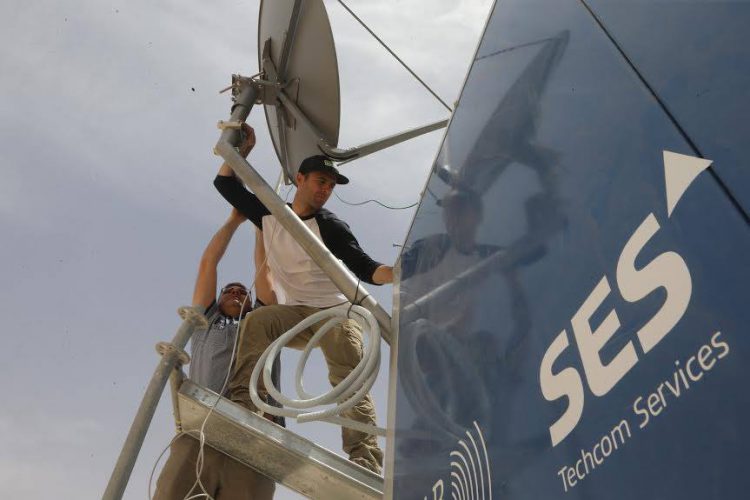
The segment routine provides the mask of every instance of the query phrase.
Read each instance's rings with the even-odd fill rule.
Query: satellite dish
[[[270,84],[264,86],[263,103],[267,122],[275,149],[288,183],[293,180],[302,160],[310,156],[322,153],[319,143],[323,140],[334,148],[338,143],[340,120],[340,99],[338,67],[332,31],[323,0],[261,0],[258,33],[258,53],[259,67]],[[303,113],[305,117],[295,116],[294,107]]]
[[[332,31],[323,0],[261,0],[259,17],[258,40],[259,75],[246,80],[256,87],[263,105],[271,137],[287,183],[293,182],[301,161],[309,156],[322,154],[339,163],[349,162],[424,134],[447,126],[447,119],[414,128],[351,148],[343,149],[338,147],[340,120],[340,98],[338,68]],[[421,83],[451,112],[449,107],[348,8],[343,6]]]

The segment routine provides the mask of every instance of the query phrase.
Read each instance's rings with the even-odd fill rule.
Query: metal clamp
[[[185,321],[192,321],[198,327],[208,328],[208,320],[198,307],[192,306],[180,306],[177,311],[179,316]]]
[[[242,123],[238,121],[226,121],[220,120],[217,124],[217,128],[222,130],[229,129],[241,129],[241,127]]]
[[[183,350],[178,348],[171,343],[167,342],[158,342],[155,347],[157,353],[159,353],[162,357],[168,354],[173,352],[177,353],[177,357],[178,361],[181,365],[187,365],[190,361],[190,356]]]

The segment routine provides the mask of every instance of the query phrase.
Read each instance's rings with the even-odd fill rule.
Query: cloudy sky
[[[0,311],[4,320],[0,366],[4,397],[0,412],[0,491],[9,499],[100,498],[145,387],[158,361],[153,346],[157,341],[171,339],[179,323],[175,308],[189,303],[198,260],[204,246],[230,210],[210,184],[220,163],[211,150],[218,137],[215,122],[228,117],[229,97],[217,92],[229,84],[231,73],[252,74],[257,71],[256,36],[258,0],[179,1],[5,0],[0,7],[0,190],[1,266]],[[445,117],[445,110],[369,37],[335,1],[325,1],[334,31],[341,76],[342,124],[339,146],[348,147]],[[492,0],[349,0],[349,5],[449,103],[457,98]],[[373,198],[400,207],[417,201],[443,134],[439,131],[343,167],[353,181],[336,192],[352,203]],[[333,198],[328,207],[350,223],[364,248],[376,259],[392,264],[407,233],[414,209],[391,211],[373,204],[351,208]],[[148,474],[174,431],[167,394],[162,400],[124,498],[146,498]],[[252,244],[249,225],[241,227],[220,269],[220,281],[239,278],[250,283]],[[249,122],[257,128],[259,144],[249,159],[271,183],[279,170],[260,109],[254,110]],[[340,453],[339,430],[323,423],[289,427]],[[387,348],[382,372],[374,393],[382,426],[386,422]],[[326,390],[321,359],[315,358],[305,385]],[[376,289],[376,298],[390,311],[392,287]],[[293,371],[294,351],[284,355],[285,373]],[[295,493],[279,488],[277,499],[299,498]]]

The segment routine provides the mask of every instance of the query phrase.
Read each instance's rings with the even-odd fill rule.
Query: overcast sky
[[[200,253],[230,210],[210,184],[220,163],[211,150],[218,137],[216,121],[228,118],[230,99],[217,91],[229,84],[232,72],[250,75],[257,71],[256,38],[258,0],[179,1],[5,0],[0,7],[0,229],[2,340],[0,371],[4,396],[0,414],[0,492],[9,499],[98,498],[102,494],[145,387],[158,361],[153,344],[171,339],[180,322],[175,308],[189,303]],[[348,147],[445,117],[447,112],[357,25],[335,1],[326,1],[335,39],[341,76],[342,122],[339,146]],[[488,0],[349,0],[349,5],[448,102],[456,101],[492,1]],[[342,167],[353,182],[335,191],[352,203],[372,198],[399,207],[417,202],[443,134],[442,130]],[[333,198],[327,207],[349,222],[363,247],[377,260],[394,263],[415,209],[391,211],[373,204],[350,208]],[[168,396],[164,395],[124,497],[145,499],[149,472],[174,433]],[[220,269],[220,282],[236,279],[252,282],[250,224],[241,227]],[[249,160],[273,183],[279,169],[260,108],[248,120],[256,127],[259,143]],[[340,430],[324,423],[289,427],[340,454]],[[385,426],[388,348],[375,392],[380,424]],[[308,373],[305,386],[327,390],[321,358],[316,358]],[[375,297],[390,311],[392,287],[375,289]],[[295,352],[284,353],[284,374],[292,372]],[[295,493],[279,488],[276,499],[300,498]]]

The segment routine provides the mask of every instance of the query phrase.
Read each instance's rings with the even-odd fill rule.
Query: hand
[[[230,214],[228,222],[230,222],[238,225],[246,221],[247,219],[246,217],[235,208],[233,208]]]
[[[244,139],[239,147],[239,152],[245,159],[249,154],[252,149],[253,149],[256,143],[256,138],[254,130],[251,126],[246,123],[242,123],[242,135]]]
[[[372,276],[372,282],[377,285],[388,284],[393,283],[393,269],[391,266],[381,265],[377,268],[376,268]]]

